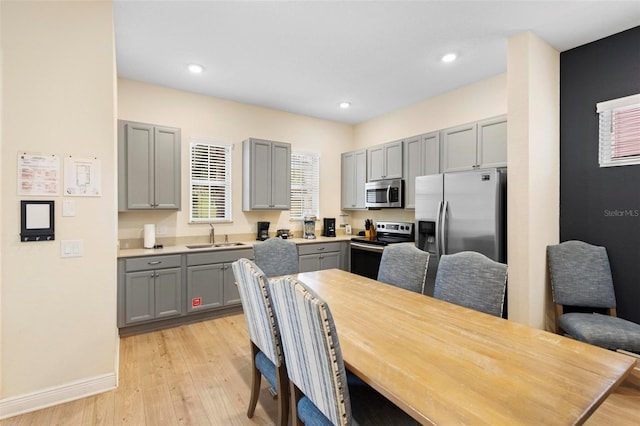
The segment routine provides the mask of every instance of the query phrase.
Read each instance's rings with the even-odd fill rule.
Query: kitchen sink
[[[239,242],[234,242],[232,243],[218,243],[213,245],[213,247],[225,247],[242,246],[246,244]]]
[[[193,245],[187,245],[185,246],[189,249],[195,249],[208,248],[215,247],[215,245],[213,244],[195,244]]]
[[[196,249],[211,248],[232,247],[239,246],[243,246],[246,244],[239,242],[234,242],[232,243],[227,243],[205,244],[195,244],[187,245],[185,246],[189,249]]]

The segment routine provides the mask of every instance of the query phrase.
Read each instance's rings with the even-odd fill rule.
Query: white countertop
[[[249,248],[252,249],[254,244],[261,244],[263,241],[238,241],[243,245],[220,246],[216,247],[210,246],[201,248],[191,249],[184,245],[166,246],[160,249],[147,249],[143,248],[131,249],[120,249],[118,253],[118,258],[123,258],[147,256],[169,255],[187,253],[195,253],[209,251],[234,250],[245,249]],[[294,238],[288,239],[297,244],[306,244],[321,243],[349,241],[354,235],[339,234],[335,237],[330,237],[318,236],[314,239]],[[193,243],[193,245],[203,245],[207,243]],[[234,241],[230,244],[238,243]],[[224,243],[215,243],[219,245]]]

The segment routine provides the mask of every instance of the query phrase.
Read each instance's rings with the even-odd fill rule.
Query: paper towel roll
[[[145,224],[144,227],[144,245],[143,243],[144,248],[153,248],[155,245],[155,224]]]

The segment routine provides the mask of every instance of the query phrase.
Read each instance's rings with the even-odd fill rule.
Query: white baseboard
[[[80,380],[30,393],[7,398],[0,399],[0,419],[11,417],[44,408],[82,398],[115,389],[117,386],[117,376],[114,372],[81,380]]]

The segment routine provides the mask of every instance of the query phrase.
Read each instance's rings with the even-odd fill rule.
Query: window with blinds
[[[603,102],[597,104],[597,111],[599,115],[599,161],[600,167],[607,167],[640,164],[640,94]]]
[[[292,153],[291,158],[291,197],[290,220],[302,220],[305,215],[312,215],[319,218],[319,155],[310,153]]]
[[[231,211],[231,146],[217,144],[203,140],[191,139],[190,148],[190,222],[223,222],[232,220]]]

